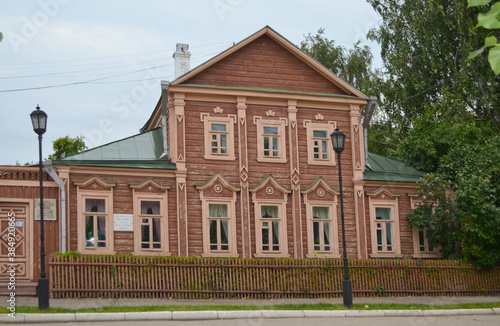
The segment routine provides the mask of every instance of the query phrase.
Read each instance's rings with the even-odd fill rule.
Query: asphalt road
[[[500,315],[467,315],[465,316],[416,317],[355,317],[333,318],[288,318],[266,319],[244,319],[222,320],[166,321],[161,321],[97,322],[65,323],[58,323],[57,326],[62,325],[95,326],[105,325],[110,326],[139,326],[143,325],[152,326],[185,326],[192,325],[215,326],[303,326],[328,325],[355,326],[359,325],[382,326],[438,326],[442,325],[465,326],[477,325],[488,326],[496,326],[500,325]],[[38,325],[54,326],[54,324],[16,324],[29,326]]]

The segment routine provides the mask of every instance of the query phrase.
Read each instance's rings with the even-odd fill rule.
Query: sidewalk
[[[500,315],[500,308],[492,309],[461,309],[439,310],[262,310],[240,311],[173,311],[102,313],[26,314],[17,314],[15,319],[9,317],[5,314],[0,315],[0,322],[35,323],[93,321],[170,320],[197,320],[220,319],[253,318],[277,318],[332,317],[362,317],[385,316],[397,317],[406,316],[438,316],[459,315],[492,314]],[[50,299],[50,308],[80,309],[121,306],[175,306],[218,305],[235,305],[268,306],[290,304],[314,304],[318,303],[337,304],[342,304],[342,298],[325,299],[234,299],[192,300],[166,299]],[[367,304],[365,305],[384,303],[442,305],[466,303],[479,303],[500,302],[500,296],[455,297],[440,296],[436,297],[392,297],[370,298],[353,298],[354,304]],[[16,306],[38,306],[38,297],[16,297]],[[0,297],[0,301],[4,302],[8,297]]]

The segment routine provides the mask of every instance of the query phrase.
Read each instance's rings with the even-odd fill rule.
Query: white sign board
[[[44,207],[44,211],[43,209],[44,217],[44,221],[53,221],[57,220],[57,214],[56,199],[45,199],[45,197],[43,201]],[[41,220],[40,213],[40,199],[38,198],[36,199],[35,200],[35,220]]]
[[[133,231],[133,214],[115,214],[113,215],[114,225],[114,231]]]

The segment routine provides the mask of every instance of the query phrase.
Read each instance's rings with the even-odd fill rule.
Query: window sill
[[[204,159],[209,160],[228,161],[234,161],[236,160],[235,156],[213,156],[206,155],[205,154]]]
[[[257,160],[258,162],[265,163],[287,163],[287,159],[285,158],[268,158],[258,157]]]
[[[341,255],[337,254],[329,253],[330,254],[322,253],[318,253],[316,254],[306,254],[306,258],[341,258]]]
[[[336,166],[336,164],[335,162],[327,161],[318,161],[312,160],[314,161],[308,160],[307,163],[309,165],[326,166]]]
[[[290,256],[289,254],[279,253],[257,253],[253,255],[255,256],[253,257],[258,258],[289,258]]]
[[[219,253],[212,252],[208,253],[202,253],[201,256],[204,257],[228,257],[236,258],[240,257],[240,255],[236,253]]]
[[[80,249],[79,252],[83,254],[107,254],[112,255],[116,254],[116,251],[110,250],[87,249]]]
[[[420,258],[442,258],[442,254],[436,253],[421,253],[417,254],[413,254],[412,257],[417,259]]]
[[[134,255],[149,256],[171,256],[171,253],[162,251],[138,251],[140,252],[135,251],[131,253]]]
[[[394,258],[401,257],[403,256],[399,253],[376,253],[374,254],[370,254],[370,258]]]

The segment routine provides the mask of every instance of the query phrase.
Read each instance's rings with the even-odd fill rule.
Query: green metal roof
[[[157,128],[150,131],[142,133],[104,145],[58,160],[53,161],[54,165],[94,166],[105,167],[142,168],[165,169],[176,169],[175,163],[172,163],[168,155],[161,157],[163,153],[163,140],[161,128]]]
[[[418,170],[413,167],[409,166],[402,162],[376,154],[368,152],[367,161],[367,166],[365,167],[364,180],[379,181],[406,182],[417,182],[425,173]]]

